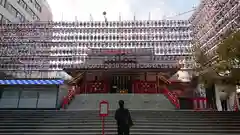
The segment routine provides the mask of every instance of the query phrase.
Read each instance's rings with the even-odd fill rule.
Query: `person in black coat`
[[[129,135],[129,130],[132,125],[133,127],[133,124],[130,113],[128,109],[124,108],[124,102],[125,101],[121,100],[119,102],[119,108],[116,110],[115,115],[115,119],[117,122],[117,127],[118,127],[117,129],[118,135]]]

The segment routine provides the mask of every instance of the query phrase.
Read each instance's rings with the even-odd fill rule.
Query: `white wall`
[[[220,97],[220,92],[219,94],[220,91],[218,85],[215,84],[215,92],[216,102],[216,106],[218,111],[222,111],[222,107]]]

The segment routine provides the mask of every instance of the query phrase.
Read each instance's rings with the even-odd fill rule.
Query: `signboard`
[[[121,48],[117,49],[113,48],[105,48],[103,45],[102,48],[90,48],[90,49],[87,54],[91,56],[100,56],[117,55],[122,54],[126,55],[147,56],[153,56],[154,54],[154,48],[142,48],[138,47],[134,48]]]
[[[99,104],[99,115],[100,117],[104,117],[108,116],[109,112],[109,105],[108,101],[103,100],[103,102],[102,100]]]
[[[176,63],[172,63],[162,64],[144,63],[146,64],[130,63],[111,63],[107,64],[107,63],[105,64],[92,64],[80,65],[79,69],[80,68],[85,69],[133,69],[131,68],[138,69],[143,69],[154,68],[152,69],[159,68],[177,68],[180,66]]]
[[[12,64],[0,64],[0,70],[21,70],[21,72],[24,68],[24,71],[39,70],[44,70],[49,71],[47,70],[52,70],[56,71],[62,69],[60,68],[69,69],[73,69],[77,68],[81,70],[90,70],[103,69],[101,70],[108,69],[167,69],[171,68],[176,69],[174,68],[179,68],[183,65],[178,64],[178,63],[174,61],[172,62],[158,64],[154,63],[142,63],[142,64],[130,62],[131,63],[124,62],[126,63],[120,63],[122,62],[117,63],[113,63],[95,64],[83,64],[67,65],[63,64],[59,65],[46,65],[48,64],[36,65],[37,64],[32,65]]]

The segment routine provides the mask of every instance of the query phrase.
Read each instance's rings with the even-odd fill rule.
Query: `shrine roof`
[[[76,73],[85,72],[96,72],[94,71],[103,72],[126,72],[130,74],[134,74],[140,72],[154,72],[158,73],[161,72],[166,74],[166,76],[170,76],[177,72],[180,68],[140,68],[136,69],[138,68],[126,69],[104,69],[106,68],[101,69],[97,68],[89,69],[82,69],[74,68],[76,69],[71,68],[73,69],[64,69],[66,73],[67,72],[70,75],[74,77],[76,76]]]

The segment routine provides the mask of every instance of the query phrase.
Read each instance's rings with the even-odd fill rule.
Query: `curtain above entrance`
[[[0,85],[60,85],[64,83],[64,80],[0,80]]]

